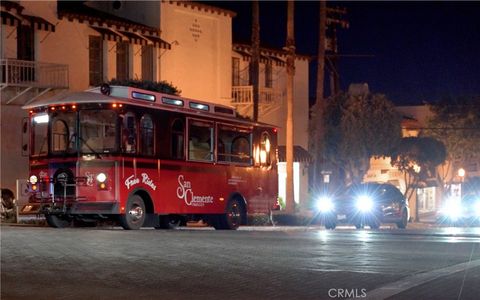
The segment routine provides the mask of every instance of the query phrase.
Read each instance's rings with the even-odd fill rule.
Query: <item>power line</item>
[[[412,130],[480,130],[480,127],[444,127],[446,128],[438,127],[406,127],[403,129]]]

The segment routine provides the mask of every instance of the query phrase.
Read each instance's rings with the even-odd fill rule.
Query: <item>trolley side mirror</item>
[[[26,117],[22,119],[22,124],[21,128],[22,132],[22,142],[21,146],[22,156],[24,156],[24,157],[29,155],[29,142],[30,132],[29,119],[30,118]]]

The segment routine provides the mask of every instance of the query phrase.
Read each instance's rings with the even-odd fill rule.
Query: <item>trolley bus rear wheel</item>
[[[119,221],[122,227],[127,230],[135,230],[139,229],[143,226],[146,216],[145,211],[146,213],[144,201],[141,197],[137,195],[132,195],[128,200],[125,209],[125,214],[120,215]]]
[[[244,208],[241,204],[237,199],[232,199],[228,204],[226,209],[226,213],[218,216],[214,217],[213,223],[213,227],[218,230],[218,229],[223,230],[223,229],[232,230],[236,230],[240,225],[245,216],[245,212]]]
[[[70,226],[71,222],[70,220],[69,220],[65,217],[61,217],[57,215],[48,214],[46,215],[45,216],[46,220],[49,226],[55,228],[64,228]]]

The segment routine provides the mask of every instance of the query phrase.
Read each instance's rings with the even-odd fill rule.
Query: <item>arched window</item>
[[[251,151],[250,142],[248,138],[244,136],[238,136],[233,139],[232,144],[232,161],[235,162],[246,163],[250,163],[251,157]]]
[[[154,125],[152,119],[150,115],[144,115],[140,120],[140,128],[141,144],[141,148],[140,150],[142,154],[150,156],[154,154]]]
[[[172,123],[171,132],[171,154],[172,158],[177,159],[184,159],[184,135],[185,137],[184,128],[184,124],[182,120],[178,119],[177,119]]]
[[[63,151],[67,150],[69,133],[68,132],[68,127],[65,121],[58,119],[53,122],[52,129],[52,151],[54,152]]]

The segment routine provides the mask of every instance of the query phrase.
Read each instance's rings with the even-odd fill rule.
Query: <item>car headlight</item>
[[[446,216],[452,220],[456,220],[461,217],[462,211],[460,203],[457,201],[451,200],[447,200],[442,210],[442,213]]]
[[[324,197],[320,197],[317,201],[317,210],[324,213],[332,211],[334,207],[333,202],[331,198],[326,196],[322,196]]]
[[[366,195],[362,195],[357,198],[356,205],[357,209],[362,212],[368,212],[372,210],[373,208],[373,201],[371,197]]]
[[[475,206],[475,215],[478,217],[480,217],[480,200],[478,200]]]
[[[99,183],[104,183],[106,181],[107,177],[105,173],[99,173],[96,178]]]
[[[32,184],[36,184],[38,181],[38,177],[36,175],[32,175],[31,177],[30,175],[29,182]]]

